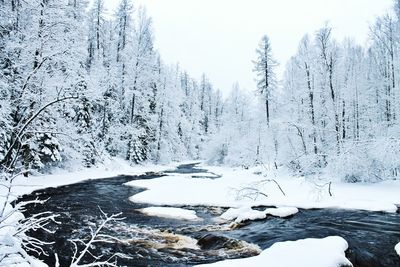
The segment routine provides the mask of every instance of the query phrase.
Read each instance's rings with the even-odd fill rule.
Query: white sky
[[[234,82],[238,82],[243,87],[250,90],[255,90],[253,66],[251,61],[255,59],[255,50],[262,35],[266,34],[270,37],[275,58],[281,63],[277,74],[281,74],[288,59],[295,54],[300,40],[306,33],[313,33],[327,22],[333,27],[335,37],[341,40],[345,37],[353,37],[359,44],[365,44],[368,37],[368,28],[375,18],[390,10],[392,6],[392,0],[137,0],[133,0],[134,5],[146,5],[149,15],[153,18],[156,41],[156,45],[166,63],[174,63],[179,62],[181,67],[185,69],[197,79],[204,71],[215,86],[225,92],[230,90]],[[110,10],[118,4],[119,0],[104,0]]]

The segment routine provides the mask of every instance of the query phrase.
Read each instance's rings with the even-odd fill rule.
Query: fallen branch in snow
[[[130,257],[124,254],[120,253],[116,253],[111,256],[105,260],[101,260],[101,256],[97,256],[92,253],[89,249],[96,243],[110,243],[119,242],[123,243],[123,241],[115,237],[105,234],[101,234],[101,232],[105,227],[108,223],[113,222],[120,221],[124,219],[120,217],[122,213],[114,214],[110,216],[101,210],[100,206],[101,217],[102,221],[96,230],[90,228],[91,233],[88,242],[81,239],[70,240],[74,246],[74,252],[71,263],[70,267],[84,267],[107,266],[115,267],[118,265],[115,261],[117,257],[129,259]],[[92,263],[86,264],[81,263],[84,256],[89,255],[95,260]],[[78,249],[78,243],[84,246],[80,252]]]
[[[269,196],[261,191],[262,187],[263,189],[264,184],[272,182],[276,185],[281,193],[285,196],[287,196],[286,195],[282,188],[279,184],[275,179],[267,179],[257,182],[253,183],[249,186],[238,189],[235,189],[236,193],[236,199],[241,200],[239,199],[248,198],[255,200],[261,195],[267,198]]]
[[[276,185],[284,196],[286,196],[286,195],[279,183],[274,179],[265,179],[267,180],[263,180],[258,183],[267,183],[272,182],[276,184]]]
[[[268,195],[260,191],[259,189],[251,187],[246,187],[236,190],[236,199],[239,200],[246,198],[251,198],[249,199],[255,200],[261,195],[267,198],[268,196]]]
[[[332,191],[332,183],[331,181],[326,183],[325,183],[321,185],[318,184],[314,182],[313,183],[315,186],[319,191],[320,192],[327,186],[328,186],[328,190],[329,196],[333,197],[331,196],[333,196]]]
[[[260,183],[267,183],[271,182],[275,183],[283,195],[286,196],[286,195],[279,183],[274,179],[266,179],[259,182]],[[270,168],[267,168],[263,162],[259,162],[259,163],[268,173],[269,169]],[[276,172],[274,172],[274,176],[276,179]],[[264,177],[267,177],[267,174],[265,174]],[[277,170],[277,167],[276,168]]]

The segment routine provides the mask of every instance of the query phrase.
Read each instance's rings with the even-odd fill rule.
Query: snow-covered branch
[[[12,197],[11,193],[14,179],[21,174],[18,174],[3,180],[2,187],[6,189],[5,195],[0,197],[1,204],[0,223],[0,266],[10,266],[19,262],[27,262],[33,265],[34,263],[34,259],[26,253],[29,251],[39,254],[45,254],[43,246],[50,244],[36,238],[30,237],[27,233],[30,231],[34,231],[41,230],[49,233],[53,233],[48,227],[50,223],[57,223],[56,218],[57,216],[49,212],[44,212],[33,215],[27,218],[24,217],[23,213],[28,205],[39,204],[39,205],[43,204],[46,200],[35,200],[15,203],[13,207],[10,203]]]
[[[127,255],[119,253],[114,254],[105,260],[102,260],[101,256],[94,255],[90,250],[93,245],[97,243],[112,243],[119,242],[123,243],[124,241],[112,236],[105,234],[100,233],[107,225],[107,224],[123,220],[124,218],[121,217],[122,213],[115,214],[109,215],[104,212],[99,208],[101,215],[101,221],[96,229],[90,229],[90,235],[86,241],[81,239],[77,239],[71,240],[74,246],[74,252],[71,263],[71,267],[84,267],[107,266],[117,267],[116,260],[118,258],[129,258]],[[83,258],[88,255],[94,259],[92,263],[83,263]],[[80,245],[84,247],[80,251],[79,249]]]

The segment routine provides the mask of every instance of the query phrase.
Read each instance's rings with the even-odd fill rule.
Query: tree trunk
[[[133,123],[134,118],[135,102],[135,93],[132,94],[131,109],[131,117],[130,119],[132,125]]]
[[[331,54],[330,61],[330,62],[328,66],[329,76],[329,84],[333,106],[335,121],[336,142],[337,154],[340,154],[340,128],[339,117],[337,109],[337,102],[333,84],[333,59]]]
[[[270,123],[270,115],[269,106],[269,102],[268,97],[265,102],[266,107],[266,111],[267,125],[269,129]]]
[[[315,117],[314,98],[314,94],[313,89],[311,83],[311,77],[309,67],[307,63],[305,61],[305,66],[307,78],[307,83],[309,94],[310,107],[311,117],[311,121],[313,128],[313,141],[314,153],[315,155],[318,153],[317,142],[317,137],[315,121]]]

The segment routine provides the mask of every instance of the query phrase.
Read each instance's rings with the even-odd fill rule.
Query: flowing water
[[[55,264],[55,252],[59,256],[60,266],[68,266],[74,251],[73,243],[68,240],[80,238],[85,239],[90,233],[90,227],[95,228],[101,220],[99,206],[105,213],[112,214],[121,212],[125,219],[108,225],[104,232],[120,239],[110,244],[98,243],[92,250],[94,255],[103,255],[104,260],[115,253],[125,253],[130,259],[118,259],[118,266],[190,266],[195,264],[212,262],[228,258],[248,257],[259,253],[259,248],[266,249],[276,242],[309,238],[320,238],[332,235],[342,236],[349,242],[349,250],[345,253],[355,266],[400,267],[400,257],[395,254],[394,247],[400,240],[400,214],[392,214],[377,212],[333,210],[328,209],[316,210],[302,210],[292,217],[285,219],[270,217],[264,220],[250,222],[237,229],[231,230],[226,224],[222,224],[217,218],[225,209],[209,207],[183,207],[195,210],[202,220],[196,221],[179,220],[146,216],[138,210],[149,205],[129,202],[128,197],[143,191],[143,189],[125,186],[124,183],[137,179],[150,179],[176,173],[182,173],[190,175],[195,179],[209,178],[218,179],[218,175],[196,168],[195,164],[180,165],[176,170],[167,171],[163,173],[149,173],[139,176],[122,176],[98,180],[91,180],[71,185],[40,190],[20,198],[19,201],[38,199],[50,199],[43,205],[32,205],[27,207],[26,216],[45,211],[50,211],[60,216],[56,219],[61,223],[48,226],[56,232],[52,234],[42,231],[30,232],[31,236],[54,243],[45,247],[48,256],[32,254],[52,266]],[[88,255],[84,260],[89,262],[93,259]]]

